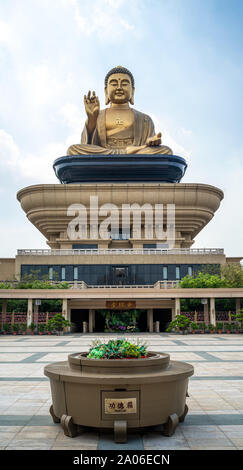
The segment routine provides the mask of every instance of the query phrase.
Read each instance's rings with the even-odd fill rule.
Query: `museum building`
[[[184,158],[174,155],[168,147],[162,146],[159,134],[155,135],[152,121],[148,116],[130,108],[114,107],[124,87],[124,105],[129,104],[126,100],[126,83],[121,80],[125,77],[132,87],[130,72],[122,68],[112,69],[106,81],[106,91],[113,106],[104,118],[103,110],[99,112],[97,123],[92,138],[86,136],[91,132],[86,123],[80,144],[71,146],[66,155],[55,160],[53,167],[59,183],[55,184],[38,184],[21,189],[17,194],[17,198],[28,219],[45,237],[49,249],[35,250],[20,246],[14,259],[0,259],[0,281],[20,280],[33,273],[40,279],[46,278],[55,283],[66,281],[71,285],[71,289],[57,290],[22,291],[2,289],[0,294],[3,301],[3,314],[6,313],[6,300],[10,298],[28,298],[28,325],[33,319],[33,299],[56,298],[63,300],[63,313],[81,332],[83,322],[87,320],[89,331],[100,331],[104,328],[99,311],[103,309],[116,309],[125,310],[133,308],[143,311],[143,320],[139,327],[143,331],[153,331],[155,322],[159,322],[160,331],[180,310],[180,298],[200,298],[211,299],[204,308],[205,318],[216,323],[215,298],[236,298],[236,310],[240,310],[240,300],[243,296],[243,289],[183,289],[183,295],[177,283],[186,275],[192,276],[204,269],[213,273],[220,271],[220,266],[230,263],[240,263],[242,257],[232,258],[226,256],[223,248],[193,249],[195,238],[214,216],[223,198],[223,192],[218,188],[208,184],[188,183],[181,182],[187,167]],[[115,227],[111,222],[107,237],[101,236],[101,227],[114,207],[117,215]],[[119,93],[116,99],[109,90],[109,85],[116,80]],[[160,208],[160,226],[161,230],[156,230],[156,208]],[[88,96],[86,100],[86,110],[98,102]],[[171,229],[168,208],[173,208],[173,230]],[[127,137],[133,128],[133,146]],[[124,225],[124,206],[129,214]],[[72,238],[69,232],[70,223],[73,228]],[[122,117],[112,115],[118,110]],[[150,218],[146,219],[146,210],[150,212]],[[130,126],[130,113],[133,120]]]

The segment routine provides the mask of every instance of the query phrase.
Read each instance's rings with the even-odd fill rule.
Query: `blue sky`
[[[189,166],[183,182],[205,183],[217,186],[224,191],[225,197],[214,218],[196,239],[195,247],[224,247],[228,256],[242,256],[243,215],[242,206],[243,195],[242,90],[243,63],[242,58],[243,30],[243,0],[51,0],[10,0],[0,2],[0,88],[1,92],[0,123],[1,224],[0,229],[0,257],[13,257],[18,248],[46,248],[45,239],[26,218],[16,198],[16,192],[24,186],[41,183],[57,183],[52,167],[53,159],[66,154],[68,145],[79,142],[84,121],[83,96],[90,88],[95,90],[104,108],[103,80],[107,71],[115,65],[124,65],[133,72],[135,79],[135,108],[149,114],[154,120],[157,131],[162,131],[163,143],[188,160]]]

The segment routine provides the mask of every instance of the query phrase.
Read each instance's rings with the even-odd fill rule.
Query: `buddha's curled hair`
[[[105,87],[107,87],[107,83],[109,78],[112,74],[118,73],[122,73],[127,74],[130,76],[132,84],[133,89],[135,85],[135,81],[133,76],[131,72],[126,68],[122,66],[116,66],[109,71],[105,77]]]

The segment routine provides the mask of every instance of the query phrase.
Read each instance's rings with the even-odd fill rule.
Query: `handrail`
[[[122,255],[126,254],[131,255],[155,255],[153,254],[160,255],[182,254],[185,255],[220,255],[224,254],[224,249],[220,248],[192,248],[194,249],[186,248],[162,249],[155,248],[147,249],[140,248],[134,249],[129,249],[123,248],[125,249],[17,249],[17,256],[57,256],[80,255]]]
[[[129,288],[133,289],[140,288],[138,289],[145,288],[173,288],[179,286],[179,281],[158,281],[154,284],[131,284],[121,285],[113,284],[105,285],[107,284],[101,285],[89,285],[84,281],[48,281],[51,285],[56,286],[63,283],[68,284],[70,289],[91,289],[96,288],[100,289],[113,288],[115,289],[120,288]],[[10,287],[15,288],[18,284],[19,281],[2,281],[12,285]],[[45,282],[47,281],[42,281]]]

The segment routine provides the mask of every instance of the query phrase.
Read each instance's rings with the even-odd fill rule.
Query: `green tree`
[[[224,282],[224,286],[227,287],[242,288],[243,286],[243,269],[242,265],[234,263],[230,263],[232,264],[226,264],[221,266],[221,275],[222,279]]]
[[[224,282],[224,281],[219,274],[212,274],[200,272],[199,271],[196,277],[192,277],[188,275],[183,278],[179,283],[179,287],[184,288],[216,288],[225,287]]]
[[[169,324],[169,326],[166,331],[169,332],[170,332],[174,329],[182,331],[184,335],[184,333],[187,329],[188,330],[192,322],[191,321],[188,317],[182,314],[180,315],[176,315],[174,320]]]

